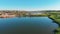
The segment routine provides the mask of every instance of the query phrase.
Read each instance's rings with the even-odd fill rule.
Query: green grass
[[[56,30],[58,30],[54,33],[56,34],[60,34],[60,27],[59,23],[60,25],[60,17],[56,16],[59,15],[58,13],[56,14],[50,14],[50,16],[47,16],[53,19],[53,21],[54,21],[59,25],[59,29],[58,27]]]

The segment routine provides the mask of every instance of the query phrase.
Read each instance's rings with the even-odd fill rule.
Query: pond
[[[54,34],[54,32],[53,31],[59,26],[55,23],[53,23],[53,20],[52,20],[47,17],[19,17],[21,18],[16,17],[14,18],[0,18],[0,34]]]

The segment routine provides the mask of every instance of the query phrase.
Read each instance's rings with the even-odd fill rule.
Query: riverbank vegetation
[[[53,20],[53,21],[59,25],[59,27],[55,30],[55,34],[60,34],[60,12],[52,12],[50,13],[49,13],[48,17]]]

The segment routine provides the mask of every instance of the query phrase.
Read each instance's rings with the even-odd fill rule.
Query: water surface
[[[14,18],[0,18],[0,34],[54,34],[53,30],[54,30],[59,26],[55,23],[53,23],[53,20],[52,20],[47,17],[19,17],[21,18],[16,17]]]

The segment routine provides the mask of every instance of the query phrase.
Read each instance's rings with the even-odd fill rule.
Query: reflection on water
[[[52,20],[47,17],[22,17],[20,18],[16,17],[14,18],[0,18],[0,34],[54,34],[53,30],[57,28],[58,26],[58,25],[52,22]]]

